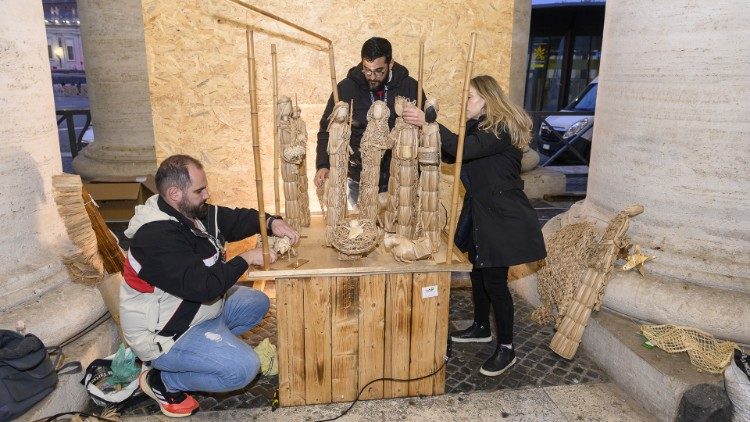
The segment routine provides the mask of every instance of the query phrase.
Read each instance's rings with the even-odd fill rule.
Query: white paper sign
[[[437,285],[433,285],[431,286],[427,286],[422,288],[422,298],[425,299],[423,298],[437,297],[438,295],[438,290]]]

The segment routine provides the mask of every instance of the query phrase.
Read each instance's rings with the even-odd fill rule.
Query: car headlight
[[[567,139],[574,137],[587,127],[591,119],[587,117],[578,121],[569,127],[567,131],[563,134],[563,138]]]

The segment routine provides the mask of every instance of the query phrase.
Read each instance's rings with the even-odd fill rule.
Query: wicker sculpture
[[[425,105],[425,114],[428,125],[422,129],[418,158],[420,171],[419,182],[419,217],[415,237],[427,236],[431,243],[431,253],[437,252],[440,244],[439,210],[440,202],[439,184],[440,180],[440,140],[439,126],[436,121],[437,117],[438,107],[436,100],[429,98]]]
[[[405,122],[401,116],[402,111],[407,107],[415,107],[414,103],[401,96],[395,98],[395,110],[398,116],[394,127],[389,136],[393,149],[389,185],[389,198],[388,207],[385,214],[385,225],[386,231],[393,232],[406,239],[413,239],[416,222],[415,208],[417,197],[418,167],[417,156],[419,141],[419,128]]]
[[[286,220],[295,230],[299,231],[302,222],[299,198],[300,197],[298,183],[299,165],[304,154],[304,148],[300,148],[294,144],[294,123],[291,118],[292,110],[292,103],[289,97],[281,96],[277,103],[277,130],[280,149],[281,161],[281,171],[285,202],[285,216]]]
[[[563,318],[550,344],[551,349],[564,358],[570,359],[575,355],[592,310],[600,307],[602,295],[615,261],[622,250],[629,248],[629,241],[626,235],[630,218],[642,213],[644,209],[642,205],[637,204],[628,207],[616,215],[610,222],[595,250],[589,259],[588,268],[583,278],[581,285],[577,288],[572,302],[567,313]]]
[[[327,150],[329,156],[330,168],[326,199],[327,206],[326,213],[326,227],[325,246],[333,246],[334,228],[344,219],[347,199],[346,188],[348,162],[351,151],[350,144],[351,131],[350,126],[351,121],[349,104],[339,101],[334,107],[329,118],[328,132],[329,136]]]
[[[302,154],[298,168],[297,183],[299,190],[298,200],[300,213],[301,223],[303,227],[310,227],[310,212],[308,192],[308,186],[306,158],[307,132],[305,121],[301,119],[301,108],[295,104],[291,115],[293,134],[293,144]]]
[[[352,219],[341,221],[334,229],[332,241],[333,245],[339,252],[338,260],[355,260],[364,256],[374,250],[381,237],[381,232],[374,220],[366,219]]]
[[[385,102],[378,100],[373,103],[367,114],[368,123],[362,138],[360,146],[362,157],[362,169],[360,181],[360,190],[358,202],[358,207],[361,218],[375,220],[378,213],[378,194],[379,188],[380,166],[385,151],[388,147],[389,128],[388,123],[390,112]]]

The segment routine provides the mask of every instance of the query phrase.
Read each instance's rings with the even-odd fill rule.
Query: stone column
[[[0,77],[0,106],[4,112],[0,127],[0,190],[2,197],[0,204],[0,221],[4,222],[2,238],[0,242],[0,327],[13,329],[17,320],[24,320],[29,331],[39,335],[48,345],[56,344],[102,315],[106,311],[96,288],[72,284],[60,256],[70,253],[73,248],[56,208],[51,182],[52,175],[62,172],[50,70],[46,50],[46,39],[42,6],[40,2],[3,1],[0,25],[3,30],[0,46],[2,53]]]
[[[78,0],[82,39],[86,64],[86,71],[95,140],[74,159],[72,168],[85,179],[117,177],[132,177],[156,173],[153,123],[149,93],[144,30],[140,0],[111,1],[107,0]]]
[[[635,272],[617,273],[608,285],[604,300],[604,307],[646,321],[696,327],[724,339],[750,343],[750,211],[750,141],[750,118],[750,55],[747,5],[742,1],[720,0],[708,3],[695,0],[678,5],[672,2],[612,2],[607,4],[594,134],[586,200],[544,228],[548,235],[559,225],[585,218],[606,222],[615,212],[634,202],[645,205],[645,213],[634,218],[629,233],[633,241],[656,259],[645,264],[646,278]]]

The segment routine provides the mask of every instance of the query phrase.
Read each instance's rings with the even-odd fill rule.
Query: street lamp
[[[64,54],[63,50],[61,46],[56,46],[55,48],[54,46],[53,52],[54,56],[58,58],[59,62],[59,66],[61,70],[62,68],[62,59],[64,55]]]

